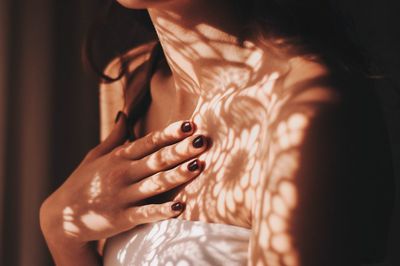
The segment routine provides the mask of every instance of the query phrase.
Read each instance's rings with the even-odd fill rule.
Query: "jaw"
[[[171,2],[175,2],[179,0],[116,0],[119,4],[127,8],[132,9],[140,9],[157,8],[161,8],[171,3]]]

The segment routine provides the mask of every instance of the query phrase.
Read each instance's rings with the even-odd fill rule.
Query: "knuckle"
[[[112,154],[110,154],[112,158],[121,158],[123,154],[124,150],[123,148],[119,147],[115,148],[111,153]]]
[[[177,176],[177,174],[175,170],[171,170],[164,172],[163,177],[164,182],[167,184],[174,183],[175,180]]]
[[[159,168],[163,168],[163,169],[167,167],[169,166],[167,165],[169,165],[167,160],[161,156],[158,158],[158,162],[157,164]]]
[[[150,219],[150,218],[154,217],[157,212],[157,210],[154,205],[148,205],[144,207],[143,207],[141,211],[141,213],[142,217]]]
[[[133,208],[128,209],[123,215],[126,220],[129,221],[130,224],[135,225],[136,225],[139,219],[138,219],[140,214],[137,208],[133,207]]]
[[[125,177],[127,174],[127,169],[124,167],[119,167],[117,168],[111,169],[109,172],[108,177],[109,175],[112,179],[113,180],[118,179],[122,177]]]
[[[150,133],[149,135],[145,137],[145,144],[150,147],[152,147],[157,146],[158,142],[156,136],[156,134],[154,133]]]
[[[140,191],[140,189],[142,190],[152,192],[152,194],[156,193],[157,194],[161,193],[164,191],[165,191],[163,183],[161,181],[159,176],[154,176],[150,178],[146,180],[145,180],[139,188]]]
[[[120,156],[123,157],[131,159],[135,159],[137,153],[138,143],[136,142],[132,142],[134,143],[129,143],[128,145],[121,147]]]
[[[165,191],[164,187],[162,185],[155,183],[153,185],[153,191],[157,194],[159,194]]]
[[[182,173],[181,171],[172,170],[167,173],[166,173],[165,177],[166,183],[173,185],[179,184],[189,179],[189,175],[187,174]]]
[[[159,168],[163,169],[167,167],[168,167],[168,161],[164,155],[164,151],[163,149],[155,153],[150,156],[151,162],[156,168],[161,169]]]
[[[159,217],[163,217],[167,215],[165,214],[168,214],[164,205],[157,205],[155,209],[155,216]]]

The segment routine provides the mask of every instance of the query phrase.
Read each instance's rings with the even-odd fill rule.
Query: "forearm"
[[[71,265],[77,266],[82,265],[88,266],[97,265],[102,265],[102,261],[101,256],[97,253],[95,241],[87,242],[80,241],[72,237],[65,230],[65,221],[59,220],[59,215],[55,215],[54,213],[60,213],[60,211],[56,211],[58,208],[49,205],[49,198],[42,205],[40,212],[40,224],[43,235],[56,265],[66,266]]]
[[[102,259],[96,250],[95,242],[90,242],[83,245],[78,245],[66,244],[45,238],[55,263],[58,266],[67,266],[71,265],[76,266],[95,266],[102,265]]]

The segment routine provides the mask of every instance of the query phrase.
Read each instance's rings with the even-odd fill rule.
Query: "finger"
[[[205,136],[201,135],[191,136],[192,137],[187,138],[180,142],[163,148],[156,152],[145,157],[138,161],[134,161],[130,163],[131,165],[127,171],[128,176],[133,177],[137,180],[143,178],[148,177],[155,174],[159,172],[168,170],[188,160],[197,156],[206,150],[208,142]]]
[[[199,160],[196,159],[178,166],[173,169],[166,171],[158,173],[148,178],[143,179],[140,181],[131,185],[122,191],[122,199],[126,202],[137,202],[144,199],[157,195],[170,190],[191,180],[200,174],[202,170],[202,166]]]
[[[121,155],[128,159],[137,160],[142,158],[160,149],[165,146],[173,144],[193,134],[194,128],[193,122],[187,121],[179,121],[171,124],[164,129],[159,131],[154,131],[143,137],[131,143],[125,148],[121,150]]]
[[[115,124],[113,129],[107,138],[96,147],[96,150],[99,156],[104,155],[110,152],[115,148],[123,144],[126,140],[128,135],[127,118],[125,114],[121,111],[119,111],[117,115],[115,120]]]
[[[161,204],[152,204],[141,206],[128,208],[123,214],[122,220],[124,220],[126,224],[125,225],[127,229],[131,228],[137,225],[148,223],[151,223],[175,217],[182,213],[184,209],[185,205],[180,202],[168,202]]]

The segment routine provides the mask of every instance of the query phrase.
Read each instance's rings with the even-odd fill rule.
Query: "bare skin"
[[[90,151],[78,167],[65,182],[62,186],[50,195],[42,205],[40,212],[40,219],[41,227],[50,250],[57,265],[96,265],[100,262],[100,258],[95,251],[93,241],[103,239],[128,230],[140,224],[157,221],[174,217],[180,214],[184,206],[178,202],[165,202],[161,204],[142,204],[143,200],[169,190],[196,177],[202,171],[201,162],[197,160],[187,161],[203,152],[207,147],[207,143],[198,148],[193,145],[192,140],[205,137],[197,135],[193,136],[194,130],[194,124],[183,121],[176,122],[159,131],[155,131],[148,135],[131,143],[126,142],[126,116],[121,112],[114,129],[104,141]],[[182,124],[189,126],[189,130],[182,130]],[[189,167],[193,162],[197,162],[198,167]],[[172,154],[176,155],[173,157],[167,156]]]
[[[197,156],[206,167],[194,178],[174,183],[160,191],[160,184],[144,185],[147,194],[132,200],[145,199],[154,195],[163,194],[150,199],[156,202],[184,201],[187,205],[185,211],[174,215],[170,212],[144,220],[140,215],[135,216],[130,225],[115,226],[112,231],[86,232],[76,242],[67,240],[65,246],[58,241],[66,236],[46,229],[58,219],[44,221],[45,234],[53,254],[60,265],[76,265],[77,261],[85,265],[96,265],[94,251],[88,248],[89,240],[97,240],[134,227],[137,222],[145,222],[176,216],[180,219],[230,224],[252,229],[248,261],[248,265],[356,265],[357,251],[351,252],[355,239],[351,219],[346,219],[353,209],[350,201],[336,201],[336,194],[349,200],[346,188],[340,185],[343,180],[352,179],[352,174],[346,162],[353,159],[346,149],[353,141],[344,134],[356,130],[348,122],[347,116],[351,111],[345,103],[348,96],[341,89],[326,82],[330,74],[329,69],[321,63],[273,49],[269,49],[255,40],[246,42],[243,48],[237,44],[237,30],[239,26],[227,2],[173,0],[161,1],[119,0],[122,4],[130,8],[148,8],[166,56],[168,63],[154,75],[151,86],[152,103],[149,111],[135,130],[143,136],[164,128],[175,121],[190,120],[196,125],[196,134],[206,135],[211,141],[209,149],[202,154],[186,152],[180,153],[181,159]],[[44,206],[44,213],[51,213],[51,209],[60,210],[74,203],[81,208],[84,201],[70,197],[67,203],[61,195],[67,195],[79,186],[79,182],[70,182],[60,190],[66,193],[57,193]],[[110,116],[124,107],[115,100],[108,112],[103,112],[103,125],[110,124]],[[177,165],[176,153],[166,152],[154,157]],[[133,197],[141,194],[137,187],[124,194]],[[146,173],[148,179],[163,170],[159,168]],[[110,190],[121,191],[114,182],[108,182]],[[102,136],[108,135],[108,125],[102,128]],[[100,206],[109,211],[115,209],[108,204]],[[118,149],[121,142],[116,140],[111,146]],[[119,82],[109,85],[121,89]],[[375,166],[365,160],[366,168]],[[111,164],[103,167],[112,171]],[[67,247],[72,247],[68,253],[63,251]],[[163,191],[176,188],[168,194]],[[329,213],[335,208],[335,217]],[[114,221],[123,223],[115,216]],[[338,233],[333,228],[341,227]],[[136,152],[143,150],[137,147]]]
[[[277,258],[275,264],[271,264],[271,259],[263,258],[263,265],[299,265],[298,255],[288,232],[290,215],[297,203],[297,188],[292,182],[299,162],[298,153],[293,152],[301,143],[311,119],[316,113],[315,107],[301,112],[293,108],[285,119],[279,118],[281,106],[310,101],[317,105],[318,102],[326,105],[338,103],[338,96],[331,88],[310,87],[309,91],[288,103],[285,98],[277,98],[272,103],[275,94],[284,88],[278,83],[286,83],[290,87],[301,79],[307,80],[326,75],[326,69],[319,65],[299,58],[291,62],[301,73],[292,72],[284,81],[275,73],[266,74],[263,80],[251,87],[228,90],[198,101],[196,106],[179,112],[172,108],[171,99],[166,91],[174,89],[173,75],[165,75],[166,70],[158,70],[151,81],[152,103],[148,113],[135,128],[136,133],[147,134],[173,121],[183,118],[196,122],[198,133],[208,135],[212,140],[212,144],[208,151],[200,156],[200,160],[205,162],[205,169],[197,178],[186,184],[154,198],[155,202],[174,200],[186,202],[186,209],[176,218],[187,220],[227,224],[254,229],[254,217],[260,210],[257,204],[260,200],[257,190],[273,172],[276,175],[260,197],[268,197],[272,201],[271,195],[275,194],[279,183],[283,182],[283,196],[287,202],[280,205],[276,211],[282,215],[272,213],[268,210],[261,219],[270,225],[268,231],[273,230],[280,234],[276,241],[264,239],[273,232],[260,232],[255,238],[259,237],[261,241],[271,242],[270,253],[266,256]],[[288,169],[268,170],[268,164],[275,160],[278,168],[279,164],[278,154],[272,153],[272,159],[266,152],[272,143],[276,146],[274,151],[284,158],[282,164],[288,164]],[[288,132],[278,132],[277,126],[285,128]],[[254,255],[249,255],[249,264],[254,263]],[[264,254],[265,247],[257,246],[261,249],[259,255]],[[177,114],[176,117],[164,115],[170,112]],[[270,131],[274,134],[274,140],[269,139]],[[288,180],[282,181],[283,177]]]
[[[347,189],[342,184],[345,179],[356,179],[345,162],[354,160],[354,155],[345,150],[352,145],[352,132],[362,131],[377,132],[376,138],[384,139],[382,124],[377,123],[362,128],[348,122],[348,117],[359,107],[346,105],[350,90],[357,90],[349,84],[333,85],[330,81],[330,69],[317,60],[311,60],[273,48],[273,43],[261,45],[257,40],[245,42],[244,47],[238,46],[236,29],[240,28],[227,1],[144,1],[120,0],[122,4],[130,8],[147,8],[157,32],[167,59],[167,68],[156,73],[151,83],[152,103],[149,111],[136,130],[145,134],[175,120],[188,119],[196,122],[198,132],[212,137],[212,145],[208,151],[200,156],[206,167],[199,177],[182,187],[161,196],[162,200],[185,200],[188,208],[177,218],[229,224],[253,229],[248,260],[248,265],[356,265],[359,254],[354,248],[356,239],[354,223],[350,218],[356,206],[344,201],[337,203],[334,195],[348,196]],[[387,171],[389,164],[377,170],[367,160],[362,165],[372,171]],[[330,218],[328,209],[339,208],[338,217]],[[338,235],[331,229],[341,225],[342,229]],[[383,153],[372,159],[388,155]],[[364,115],[368,116],[369,111],[364,110]],[[308,235],[310,229],[316,234]]]

